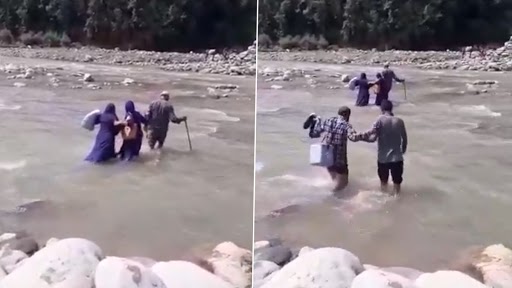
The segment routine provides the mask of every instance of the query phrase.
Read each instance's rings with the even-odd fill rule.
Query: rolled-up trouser
[[[154,149],[157,143],[159,148],[163,146],[167,135],[167,129],[149,129],[148,132],[148,144],[151,149]]]

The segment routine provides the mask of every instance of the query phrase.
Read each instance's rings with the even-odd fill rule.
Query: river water
[[[293,62],[260,62],[258,69],[271,68],[302,69],[319,83],[317,88],[311,88],[303,77],[290,82],[266,82],[264,76],[258,79],[256,207],[256,240],[278,237],[297,247],[308,245],[314,247],[334,246],[347,248],[359,256],[364,263],[393,266],[408,266],[426,270],[436,269],[448,265],[456,254],[470,246],[500,243],[511,244],[512,227],[506,223],[512,215],[512,102],[510,74],[495,73],[424,71],[396,67],[395,73],[407,79],[407,101],[402,85],[395,85],[391,98],[395,103],[395,114],[403,118],[408,131],[409,147],[406,155],[404,180],[402,195],[397,199],[386,196],[378,191],[379,183],[376,173],[376,144],[364,143],[349,143],[350,183],[341,200],[331,196],[329,175],[321,168],[308,166],[309,144],[318,141],[309,139],[301,124],[312,111],[323,117],[334,116],[339,106],[347,105],[352,108],[351,122],[356,130],[368,130],[380,113],[378,107],[354,108],[355,93],[345,88],[330,90],[328,86],[343,86],[331,77],[334,73],[356,75],[364,70],[370,75],[375,75],[379,68],[299,63]],[[485,93],[468,92],[467,84],[479,79],[500,81]],[[270,211],[289,207],[279,216],[270,216]],[[283,85],[281,90],[270,89],[271,85]]]
[[[108,255],[145,256],[163,260],[180,257],[192,253],[205,253],[213,246],[224,241],[232,241],[244,247],[250,247],[252,240],[254,97],[254,78],[172,73],[149,69],[77,64],[37,60],[0,58],[0,65],[11,63],[33,66],[62,67],[61,87],[53,88],[47,86],[49,76],[42,75],[33,80],[23,80],[28,86],[14,89],[13,82],[18,80],[5,80],[5,75],[1,76],[0,110],[2,114],[0,125],[0,187],[1,231],[26,230],[42,242],[51,237],[83,237],[97,242]],[[139,111],[145,112],[148,105],[163,90],[170,91],[177,115],[188,115],[193,151],[189,151],[185,125],[171,125],[165,148],[161,154],[149,153],[147,145],[143,147],[141,159],[134,163],[118,163],[96,166],[83,161],[93,144],[95,133],[80,128],[81,118],[93,109],[103,109],[108,102],[116,103],[118,117],[124,117],[124,102],[129,98],[135,101]],[[98,83],[121,82],[126,76],[135,79],[140,85],[107,87],[101,90],[81,89],[69,89],[75,80],[69,75],[77,72],[91,73]],[[207,87],[224,83],[241,85],[239,91],[224,99],[205,97]],[[26,209],[19,209],[19,205],[28,204]]]

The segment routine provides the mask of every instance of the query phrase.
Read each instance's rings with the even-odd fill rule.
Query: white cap
[[[160,96],[170,96],[169,92],[167,91],[162,91],[160,94]]]

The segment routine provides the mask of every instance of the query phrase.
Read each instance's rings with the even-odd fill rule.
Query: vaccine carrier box
[[[333,152],[333,148],[330,146],[323,144],[317,143],[319,144],[314,144],[310,145],[310,164],[314,166],[329,167],[333,165],[334,161]]]

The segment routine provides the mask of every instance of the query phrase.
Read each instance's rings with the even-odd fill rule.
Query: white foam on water
[[[284,108],[281,107],[277,107],[273,108],[258,108],[258,109],[257,113],[260,114],[270,113],[274,113],[278,112]]]
[[[479,123],[471,122],[454,122],[456,121],[452,122],[452,123],[464,130],[473,130],[478,128],[479,127]]]
[[[264,166],[265,165],[261,162],[257,161],[255,164],[255,168],[256,172],[259,172],[263,170]]]
[[[26,160],[18,160],[20,161],[4,162],[0,162],[0,170],[9,171],[20,169],[26,166],[27,162]]]
[[[455,106],[458,111],[470,114],[477,116],[483,116],[498,117],[502,116],[502,114],[498,112],[492,111],[491,109],[484,105],[461,105],[459,106]]]
[[[18,110],[20,110],[22,106],[18,105],[6,105],[2,103],[0,103],[0,111],[7,110],[13,111]]]
[[[320,177],[316,176],[312,177],[307,177],[290,174],[286,174],[278,176],[269,178],[268,181],[271,182],[276,181],[293,182],[295,185],[303,187],[303,186],[316,187],[320,188],[325,187],[329,187],[327,186],[331,185],[331,180],[327,177]]]
[[[371,189],[364,189],[354,188],[358,190],[355,196],[351,198],[342,200],[340,205],[335,208],[335,209],[340,211],[345,218],[351,218],[355,216],[360,213],[380,209],[385,204],[390,201],[394,199],[394,198],[380,191],[375,190]]]
[[[211,117],[212,118],[208,117],[210,120],[219,121],[235,122],[239,122],[240,120],[240,118],[236,117],[232,117],[230,116],[226,113],[222,111],[218,110],[203,108],[205,109],[199,109],[200,113],[204,113]]]
[[[189,118],[188,123],[190,130],[190,138],[202,137],[213,134],[217,132],[220,125],[219,122],[239,122],[240,118],[236,117],[232,117],[223,111],[211,109],[203,108],[205,109],[198,109],[187,107],[183,108],[179,114],[188,115]]]

